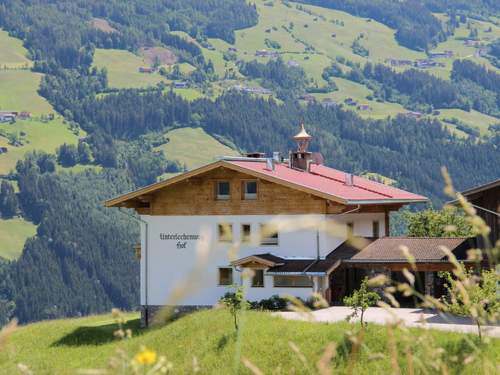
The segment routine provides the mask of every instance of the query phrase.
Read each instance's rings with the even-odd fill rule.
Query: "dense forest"
[[[201,43],[209,37],[219,37],[231,43],[234,39],[234,30],[253,25],[258,21],[255,6],[242,0],[176,1],[144,0],[36,1],[6,0],[0,4],[0,26],[23,40],[35,63],[34,69],[45,73],[39,91],[67,121],[86,130],[87,136],[77,145],[61,145],[55,155],[32,153],[19,163],[9,179],[17,182],[19,192],[9,180],[0,185],[0,216],[7,218],[20,214],[38,225],[37,236],[27,241],[20,259],[10,263],[0,261],[0,323],[14,314],[23,321],[102,312],[112,307],[133,308],[138,304],[138,267],[131,250],[138,236],[138,226],[128,215],[102,207],[102,201],[115,195],[154,182],[162,173],[182,171],[182,167],[154,149],[163,139],[166,130],[185,126],[202,127],[210,134],[229,141],[246,151],[286,152],[293,146],[291,136],[296,132],[298,123],[303,120],[314,137],[312,148],[322,151],[328,165],[355,173],[376,172],[397,180],[400,186],[428,196],[438,205],[444,200],[440,171],[442,165],[447,165],[459,190],[498,177],[491,163],[500,161],[500,126],[492,127],[491,138],[457,138],[438,121],[413,119],[403,116],[378,120],[367,120],[338,106],[304,105],[296,100],[297,94],[309,89],[302,68],[288,66],[280,59],[263,64],[255,61],[239,64],[242,72],[278,92],[279,101],[230,91],[213,100],[203,99],[188,101],[162,86],[146,89],[110,90],[106,71],[90,68],[96,47],[130,49],[153,43],[170,47],[182,61],[190,62],[203,79],[210,79],[214,69],[197,45],[173,34],[174,29],[184,31]],[[334,65],[325,70],[324,77],[349,74],[349,79],[365,82],[377,95],[427,112],[439,107],[482,108],[488,113],[499,114],[498,75],[472,63],[456,62],[451,81],[443,81],[426,73],[411,70],[401,73],[379,65],[353,66],[345,74],[341,65]],[[367,17],[380,18],[398,30],[398,41],[412,48],[423,49],[444,37],[440,25],[426,7],[417,2],[367,1],[326,1],[304,1],[334,7]],[[57,164],[70,167],[77,164],[102,166],[102,172],[57,173]],[[106,33],[88,26],[92,17],[106,18],[118,32]]]

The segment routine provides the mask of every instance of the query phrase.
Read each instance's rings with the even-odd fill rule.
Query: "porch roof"
[[[403,247],[406,247],[416,263],[425,263],[448,262],[446,254],[442,248],[447,248],[460,260],[466,259],[466,254],[467,250],[474,247],[475,243],[474,239],[462,237],[452,238],[404,237],[385,237],[376,240],[346,261],[346,263],[408,263],[408,260],[403,251]]]

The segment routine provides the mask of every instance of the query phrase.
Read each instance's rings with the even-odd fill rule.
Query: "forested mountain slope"
[[[396,2],[376,1],[387,8],[374,8],[372,2],[303,1],[299,3],[284,1],[199,0],[179,1],[137,0],[126,1],[38,1],[6,0],[0,4],[0,27],[22,41],[34,65],[29,74],[39,73],[38,93],[54,111],[57,120],[77,134],[57,148],[17,155],[2,180],[0,217],[19,216],[37,226],[37,235],[27,241],[19,260],[0,265],[0,322],[15,314],[23,321],[88,314],[108,310],[112,306],[132,309],[138,305],[138,276],[132,248],[137,239],[137,224],[127,215],[101,207],[103,199],[156,181],[160,177],[183,171],[188,164],[168,153],[175,149],[168,138],[178,128],[202,128],[196,133],[208,137],[214,150],[286,152],[293,146],[291,138],[302,120],[314,136],[312,147],[322,152],[328,165],[355,173],[377,173],[396,181],[399,186],[429,196],[436,205],[444,200],[440,168],[447,165],[459,190],[498,177],[500,133],[500,98],[495,38],[500,36],[496,4],[481,0],[472,8],[460,0],[438,4],[432,1]],[[416,66],[392,66],[387,58],[426,60],[448,42],[456,51],[440,65],[427,68]],[[9,140],[0,162],[20,149]],[[46,137],[53,139],[52,129],[42,128]],[[23,131],[18,120],[8,128]],[[413,9],[420,17],[410,17],[404,10]],[[408,28],[418,28],[421,32],[411,35]],[[472,36],[459,39],[464,31]]]

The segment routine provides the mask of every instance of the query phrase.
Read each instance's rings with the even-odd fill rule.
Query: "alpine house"
[[[141,227],[141,242],[137,249],[140,259],[141,300],[143,320],[147,325],[153,315],[161,306],[174,305],[181,309],[191,309],[215,305],[225,293],[233,291],[236,284],[247,283],[247,299],[258,300],[277,295],[289,295],[306,299],[313,293],[320,293],[331,304],[341,303],[343,297],[356,288],[364,275],[381,272],[392,273],[397,276],[408,263],[398,244],[407,246],[415,258],[428,292],[433,292],[436,272],[450,267],[439,247],[444,246],[463,254],[467,239],[414,239],[389,237],[390,213],[405,205],[428,201],[423,196],[324,166],[321,155],[307,151],[311,138],[302,125],[300,132],[294,138],[298,148],[283,159],[277,152],[269,159],[258,153],[243,157],[223,157],[212,163],[107,201],[106,206],[132,208],[138,213]]]

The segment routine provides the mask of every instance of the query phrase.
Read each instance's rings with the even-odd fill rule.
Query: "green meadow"
[[[0,373],[9,374],[18,373],[17,366],[20,362],[33,373],[41,375],[48,374],[102,373],[97,369],[105,369],[113,357],[119,368],[130,365],[137,353],[149,350],[152,363],[164,355],[173,374],[272,374],[316,374],[320,365],[332,367],[332,373],[375,374],[406,373],[409,365],[417,373],[432,373],[430,365],[435,363],[440,373],[458,374],[495,373],[494,367],[500,359],[500,339],[493,339],[487,344],[478,344],[474,336],[448,332],[417,329],[389,331],[387,327],[370,324],[356,342],[349,339],[359,332],[359,326],[345,322],[330,324],[299,321],[288,321],[265,312],[249,311],[241,315],[239,335],[235,331],[231,316],[227,310],[219,309],[193,313],[158,327],[147,329],[139,329],[138,314],[126,314],[123,329],[132,329],[132,338],[121,340],[115,338],[113,334],[118,328],[110,314],[106,315],[41,322],[20,327],[8,338],[4,350],[0,350]],[[322,361],[327,345],[333,345],[332,354]],[[242,362],[246,360],[260,371],[250,371]],[[146,374],[153,364],[139,368],[139,373]],[[95,372],[78,372],[82,369],[93,369]]]
[[[47,117],[48,114],[55,114],[53,107],[42,97],[37,92],[43,75],[26,69],[11,69],[32,65],[20,40],[8,36],[6,32],[0,30],[0,90],[0,110],[27,111],[31,113],[32,119],[18,120],[14,123],[0,123],[0,147],[6,147],[8,152],[0,154],[0,175],[6,174],[15,168],[17,161],[23,159],[27,152],[37,150],[54,153],[59,146],[64,143],[77,144],[79,138],[85,135],[82,130],[77,136],[63,122],[63,118],[56,114],[55,119],[50,121],[42,120],[42,116]],[[17,258],[21,253],[26,239],[34,235],[37,227],[21,218],[15,218],[7,220],[0,220],[0,257],[11,259]],[[17,139],[20,145],[12,145],[10,140]],[[10,69],[2,69],[6,66]]]
[[[26,239],[35,235],[37,226],[21,218],[13,218],[11,219],[0,219],[0,257],[9,260],[17,259],[22,252]]]
[[[25,111],[32,112],[33,115],[46,115],[54,112],[52,106],[48,103],[46,99],[40,96],[37,91],[39,87],[42,74],[32,72],[28,70],[0,70],[0,110]]]
[[[37,150],[54,153],[59,146],[64,143],[73,144],[77,144],[79,138],[85,136],[84,132],[80,130],[79,136],[76,136],[63,121],[62,117],[58,116],[54,120],[45,122],[38,119],[17,120],[14,124],[4,123],[0,123],[0,131],[10,134],[15,134],[21,141],[23,145],[18,147],[7,144],[8,152],[0,155],[0,174],[5,174],[14,168],[18,160],[22,159],[27,152]],[[1,137],[0,142],[5,143],[5,138]]]
[[[21,68],[32,67],[32,62],[27,58],[28,52],[22,45],[22,41],[16,38],[10,37],[6,31],[0,29],[0,69],[6,69]]]
[[[436,117],[445,121],[455,118],[461,121],[470,126],[478,129],[482,135],[487,135],[489,126],[500,122],[500,120],[496,118],[479,112],[474,110],[468,112],[460,109],[439,109],[440,114]]]
[[[156,149],[161,150],[169,160],[177,160],[189,170],[202,166],[202,165],[215,160],[218,156],[229,155],[238,155],[238,152],[223,144],[213,137],[208,134],[201,128],[180,128],[169,131],[164,136],[170,140]]]
[[[113,88],[139,88],[151,86],[155,86],[162,81],[166,83],[169,81],[157,72],[151,73],[140,73],[138,68],[147,66],[143,58],[131,52],[125,50],[107,49],[95,49],[93,65],[99,68],[107,68],[109,86]]]

